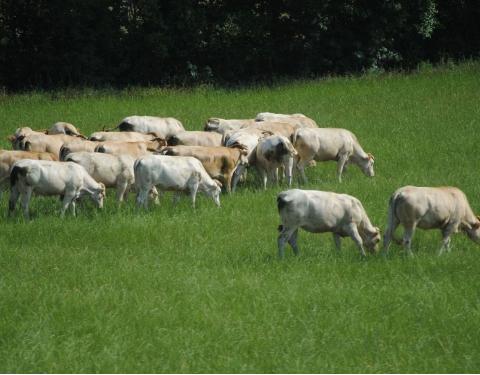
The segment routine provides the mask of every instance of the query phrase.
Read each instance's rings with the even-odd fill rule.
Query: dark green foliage
[[[199,82],[237,83],[288,76],[313,76],[416,66],[421,61],[478,56],[480,40],[480,7],[475,0],[450,1],[442,0],[372,0],[319,1],[203,0],[51,0],[2,0],[0,6],[0,85],[10,89],[22,89],[36,87],[88,86],[164,84],[187,85]]]

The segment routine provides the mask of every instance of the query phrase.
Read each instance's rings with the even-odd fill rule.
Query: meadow
[[[27,223],[20,215],[6,219],[8,192],[0,200],[0,372],[176,372],[284,372],[291,373],[320,372],[430,372],[465,373],[480,372],[480,247],[461,234],[452,237],[452,251],[438,258],[439,231],[417,231],[413,240],[414,258],[408,258],[400,247],[392,244],[389,256],[371,255],[362,260],[352,240],[344,239],[342,251],[337,254],[330,234],[299,233],[300,256],[295,258],[288,247],[284,261],[277,260],[277,193],[288,188],[283,185],[262,190],[254,172],[249,178],[233,195],[221,195],[222,208],[200,195],[194,211],[186,197],[175,208],[169,195],[146,212],[136,212],[133,193],[122,207],[117,207],[113,191],[109,193],[102,212],[89,203],[79,209],[76,217],[59,218],[59,200],[35,197],[31,201],[32,220]],[[250,118],[258,112],[303,113],[316,120],[319,126],[347,128],[355,133],[366,152],[374,153],[376,177],[367,179],[356,166],[350,166],[341,185],[335,178],[335,163],[319,163],[306,171],[310,181],[304,188],[348,193],[360,199],[374,224],[384,230],[389,196],[399,187],[408,184],[422,186],[454,185],[465,191],[475,212],[480,213],[479,133],[480,129],[480,62],[467,62],[457,66],[423,67],[416,72],[343,77],[237,89],[220,89],[207,86],[190,89],[67,90],[54,93],[32,93],[0,96],[0,146],[9,149],[6,136],[22,125],[42,129],[59,120],[74,123],[84,134],[115,125],[127,115],[140,114],[177,117],[190,130],[202,129],[207,117]]]

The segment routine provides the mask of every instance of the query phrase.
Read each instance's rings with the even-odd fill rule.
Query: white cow
[[[213,118],[209,118],[206,123],[204,127],[204,131],[213,131],[222,134],[222,135],[229,131],[238,130],[255,124],[255,119],[229,119]]]
[[[380,240],[380,229],[372,225],[360,201],[355,197],[345,194],[338,194],[331,192],[308,190],[293,189],[278,193],[277,204],[282,224],[279,227],[280,234],[278,238],[278,245],[279,257],[283,259],[285,243],[288,241],[296,255],[300,254],[297,244],[298,227],[310,232],[317,233],[332,232],[337,249],[341,248],[341,237],[350,236],[358,247],[362,256],[365,256],[364,246],[373,253],[377,244]]]
[[[73,214],[75,217],[75,201],[83,195],[88,195],[95,201],[99,208],[103,208],[103,202],[105,195],[105,186],[101,183],[97,183],[87,172],[82,166],[71,162],[64,162],[37,160],[25,160],[15,161],[10,175],[11,187],[11,191],[9,203],[9,214],[15,210],[17,200],[20,196],[25,218],[29,219],[29,203],[32,193],[39,195],[58,195],[62,197],[63,203],[61,211],[61,216],[63,217],[67,208],[71,205]]]
[[[216,132],[200,131],[183,131],[166,139],[169,146],[175,146],[179,145],[192,146],[215,147],[221,147],[223,138],[222,134]]]
[[[75,152],[67,155],[64,161],[70,161],[80,165],[98,182],[102,183],[108,188],[117,188],[117,199],[120,203],[124,200],[125,194],[134,183],[134,176],[133,167],[135,160],[133,157],[126,155],[119,156],[95,152]]]
[[[200,161],[194,157],[182,156],[151,155],[143,157],[137,160],[134,165],[135,183],[137,187],[137,206],[147,208],[148,204],[148,193],[152,187],[156,187],[161,191],[176,191],[175,198],[178,199],[178,193],[183,192],[190,192],[193,207],[195,208],[195,203],[197,191],[201,191],[213,199],[216,205],[220,206],[221,183],[211,178],[208,174]]]
[[[264,121],[281,122],[289,122],[298,126],[303,127],[317,128],[318,126],[314,120],[302,114],[280,114],[267,112],[263,112],[256,115],[255,121],[260,122]]]
[[[62,145],[59,152],[59,160],[63,161],[69,153],[76,152],[84,151],[89,152],[94,152],[96,147],[101,146],[101,142],[86,140],[78,139],[73,141],[67,142]]]
[[[150,116],[139,116],[135,115],[124,118],[117,127],[121,131],[133,131],[143,133],[153,133],[157,136],[165,139],[180,132],[185,130],[181,122],[175,118],[167,117],[166,118]]]
[[[337,177],[341,183],[343,171],[347,163],[352,163],[357,165],[363,172],[367,176],[374,177],[374,158],[372,154],[364,152],[358,141],[356,136],[351,132],[345,129],[331,128],[303,128],[296,130],[293,136],[293,144],[298,153],[298,159],[297,166],[304,181],[306,184],[307,180],[304,169],[312,160],[319,161],[337,161]]]
[[[273,135],[260,139],[256,149],[256,166],[263,178],[264,189],[266,189],[268,179],[272,182],[278,182],[279,178],[278,177],[279,168],[283,167],[287,180],[288,186],[291,186],[294,158],[298,154],[287,137],[279,135]]]
[[[390,198],[388,214],[388,222],[384,240],[384,251],[387,251],[396,229],[401,223],[404,227],[403,243],[409,255],[411,255],[411,241],[416,228],[427,229],[440,229],[443,240],[438,254],[441,255],[445,249],[450,250],[450,238],[451,234],[461,231],[467,234],[471,240],[480,243],[480,217],[474,214],[464,193],[456,187],[424,187],[406,186],[397,190]]]

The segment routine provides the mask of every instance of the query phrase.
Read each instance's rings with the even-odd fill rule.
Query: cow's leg
[[[391,218],[391,220],[388,224],[388,226],[385,233],[384,239],[383,252],[387,254],[392,240],[392,238],[395,242],[395,232],[400,223],[398,219],[393,215]]]
[[[192,206],[195,210],[196,197],[200,182],[197,180],[196,180],[191,183],[189,189],[192,202]]]
[[[173,201],[173,205],[176,206],[178,203],[181,197],[181,192],[177,191],[175,192],[174,192],[172,200]]]
[[[61,212],[60,214],[61,218],[63,218],[67,209],[68,209],[69,205],[74,204],[74,202],[76,195],[75,193],[65,193],[63,197]],[[72,210],[74,217],[75,215],[75,207],[74,206]]]
[[[264,191],[265,190],[267,189],[268,176],[267,172],[263,167],[259,167],[258,169],[262,179]]]
[[[297,256],[299,255],[299,251],[297,243],[298,229],[298,227],[292,234],[288,240],[288,242],[292,248],[295,255]]]
[[[444,250],[450,251],[451,234],[455,232],[455,226],[451,225],[447,225],[446,227],[442,229],[442,244],[438,253],[439,256],[443,254]]]
[[[236,191],[236,187],[241,176],[246,169],[245,166],[241,165],[239,165],[234,171],[233,175],[232,184],[232,191],[234,192]]]
[[[403,238],[403,244],[409,256],[413,256],[413,254],[411,250],[411,244],[412,240],[416,227],[417,223],[415,222],[413,223],[405,225],[404,223],[405,230]]]
[[[333,237],[336,248],[339,253],[341,249],[341,236],[335,233],[333,233]]]
[[[136,200],[137,206],[137,208],[144,207],[144,209],[147,209],[148,207],[148,196],[150,189],[148,188],[143,188],[143,187],[138,189]]]
[[[128,183],[127,181],[122,181],[117,184],[117,193],[116,191],[117,200],[119,204],[123,202],[125,197],[127,193]]]
[[[76,214],[76,205],[75,198],[71,201],[70,205],[72,209],[72,214],[75,218]]]
[[[342,175],[345,165],[348,160],[349,156],[348,154],[341,154],[340,156],[339,154],[339,159],[337,163],[337,177],[339,182],[342,182]]]
[[[287,180],[288,187],[291,187],[292,180],[293,164],[293,157],[290,157],[286,163],[284,164],[284,168]]]
[[[225,187],[228,194],[231,194],[232,192],[231,186],[232,178],[233,173],[231,173],[227,175],[225,174],[223,179],[224,179],[226,185]]]
[[[281,232],[280,232],[277,243],[278,243],[278,255],[280,259],[283,259],[284,257],[285,250],[284,250],[286,242],[289,241],[289,240],[292,235],[297,229],[298,228],[288,228],[284,226],[282,226]],[[297,246],[297,250],[298,252],[298,248]]]
[[[14,211],[20,194],[18,189],[16,185],[12,186],[9,199],[9,203],[8,216],[10,216]]]
[[[160,204],[160,200],[159,200],[163,193],[162,191],[160,192],[159,193],[155,186],[152,186],[150,190],[149,189],[148,197],[153,201],[155,205],[159,205]]]
[[[297,168],[299,172],[299,174],[303,180],[303,183],[307,185],[308,181],[307,177],[305,173],[305,166],[306,166],[308,162],[306,162],[303,160],[299,160],[297,164]]]
[[[31,197],[33,189],[32,187],[26,186],[24,191],[22,191],[21,196],[21,203],[25,219],[29,220],[30,219],[29,212],[29,204]]]
[[[347,234],[350,236],[357,246],[362,256],[362,257],[366,257],[366,254],[363,247],[363,241],[359,233],[356,225],[352,223],[346,229]]]

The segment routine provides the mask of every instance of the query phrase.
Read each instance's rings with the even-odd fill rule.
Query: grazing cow
[[[102,144],[101,142],[77,139],[73,141],[67,142],[62,145],[60,149],[59,158],[63,162],[69,153],[76,152],[86,151],[87,152],[94,152],[96,147]]]
[[[445,249],[450,250],[450,234],[462,231],[472,240],[480,244],[480,217],[474,214],[464,193],[456,187],[425,187],[405,186],[394,192],[390,199],[388,214],[388,222],[384,240],[384,251],[387,252],[395,231],[401,223],[404,227],[403,243],[409,255],[411,255],[411,241],[416,228],[427,229],[440,229],[442,236],[442,245],[439,251],[440,256]]]
[[[155,134],[151,133],[146,134],[137,132],[124,132],[104,131],[99,132],[95,132],[90,135],[89,140],[93,141],[102,142],[130,142],[149,141],[153,139],[157,138]]]
[[[130,132],[138,132],[147,134],[150,133],[154,133],[158,137],[166,139],[171,136],[185,130],[181,122],[174,118],[169,117],[165,118],[149,116],[137,116],[135,115],[124,118],[120,124],[114,129],[118,129],[123,132],[125,131]]]
[[[191,146],[168,146],[161,151],[162,155],[177,156],[191,156],[196,158],[200,161],[207,172],[212,178],[217,179],[226,187],[227,192],[231,193],[231,182],[235,168],[239,165],[248,165],[247,152],[243,147],[228,148],[230,147],[213,147]]]
[[[302,114],[280,114],[265,112],[256,114],[255,121],[259,122],[262,121],[285,122],[291,123],[300,127],[304,127],[317,128],[318,126],[313,119],[309,118]]]
[[[248,127],[235,131],[226,133],[224,137],[224,143],[226,147],[242,147],[247,151],[248,165],[255,165],[256,157],[255,151],[260,138],[274,134],[252,127]],[[235,171],[232,181],[232,189],[234,192],[241,176],[246,177],[246,169],[247,165],[243,164],[238,166]]]
[[[160,151],[166,144],[165,140],[159,138],[151,141],[137,142],[104,142],[95,148],[95,152],[106,153],[116,155],[118,156],[123,155],[129,155],[135,158],[138,158],[152,152]]]
[[[284,168],[287,179],[288,186],[291,186],[294,158],[298,154],[287,137],[279,135],[273,135],[260,139],[256,149],[256,166],[263,178],[264,189],[267,189],[267,180],[269,179],[273,182],[278,182],[278,172],[279,168]]]
[[[222,146],[222,142],[223,138],[222,134],[214,132],[200,131],[184,131],[176,134],[168,138],[167,142],[169,146],[175,146],[179,145],[190,146],[217,147]]]
[[[89,195],[97,204],[99,208],[103,208],[103,201],[105,194],[105,186],[101,183],[97,183],[86,171],[82,166],[69,162],[48,161],[42,160],[28,160],[26,159],[15,162],[12,168],[10,176],[11,188],[11,192],[9,202],[9,214],[14,212],[18,198],[21,197],[21,202],[25,218],[29,219],[29,203],[32,193],[39,195],[58,195],[62,197],[63,202],[61,212],[61,217],[63,217],[67,208],[71,205],[73,214],[75,217],[75,201],[79,198],[85,195]]]
[[[372,154],[364,152],[358,141],[356,136],[351,132],[345,129],[329,128],[319,128],[315,129],[307,128],[301,128],[296,131],[293,137],[293,144],[298,153],[298,159],[297,166],[305,183],[308,181],[304,171],[305,166],[313,160],[318,161],[337,161],[337,176],[340,183],[342,180],[342,174],[346,164],[350,162],[356,164],[363,172],[367,176],[374,177],[374,158]]]
[[[60,150],[64,143],[71,142],[79,139],[78,137],[62,134],[48,135],[40,133],[32,133],[24,136],[19,137],[16,142],[17,149],[28,151],[43,152],[49,152],[59,156]]]
[[[178,193],[183,192],[190,192],[191,198],[194,209],[197,191],[202,191],[208,196],[212,198],[217,206],[220,206],[221,183],[211,178],[206,171],[199,160],[193,157],[172,156],[160,155],[153,155],[143,157],[137,160],[134,165],[135,183],[137,186],[137,206],[147,208],[148,204],[148,193],[152,187],[156,186],[160,191],[176,191],[175,197],[178,198]]]
[[[121,156],[92,152],[82,152],[69,153],[64,160],[73,162],[82,166],[97,182],[101,182],[108,188],[117,188],[117,201],[122,202],[127,191],[134,184],[134,178],[133,167],[135,160],[133,157],[126,155]]]
[[[34,152],[29,151],[9,150],[0,150],[0,197],[7,184],[10,175],[10,171],[12,166],[16,161],[24,159],[39,160],[47,160],[54,161],[58,160],[56,155],[50,153]]]
[[[254,119],[229,119],[213,118],[209,118],[205,124],[204,131],[213,131],[222,134],[222,135],[230,131],[237,130],[256,124]]]
[[[25,137],[25,136],[33,134],[45,134],[45,131],[37,131],[33,130],[29,127],[20,127],[22,128],[17,128],[14,134],[8,136],[7,139],[11,142],[12,146],[12,149],[17,150],[21,150],[21,146],[20,143]]]
[[[309,190],[292,189],[279,193],[277,199],[277,204],[282,224],[279,226],[278,249],[279,257],[283,259],[285,243],[288,241],[296,255],[300,254],[297,244],[298,227],[313,233],[332,232],[337,249],[340,250],[341,244],[341,237],[351,237],[359,249],[362,256],[365,256],[364,246],[373,253],[380,239],[380,229],[372,225],[360,201],[356,198],[346,194]]]

